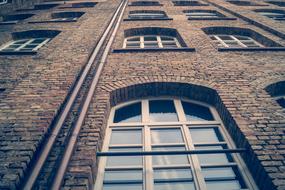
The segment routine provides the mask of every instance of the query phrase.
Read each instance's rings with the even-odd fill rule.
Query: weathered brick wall
[[[16,189],[28,169],[36,151],[49,130],[49,126],[57,113],[81,69],[86,64],[89,57],[120,1],[115,0],[109,3],[99,2],[94,8],[73,8],[61,10],[56,7],[51,10],[33,11],[28,12],[37,14],[36,15],[18,24],[11,26],[3,26],[0,33],[1,45],[10,40],[10,36],[11,32],[23,31],[34,29],[50,29],[59,30],[62,32],[43,47],[39,49],[36,55],[24,56],[20,55],[6,56],[0,55],[0,70],[1,88],[7,89],[2,93],[0,116],[0,180],[0,189]],[[82,11],[86,13],[76,22],[64,23],[27,23],[32,20],[45,20],[51,13],[58,11]]]
[[[182,10],[207,9],[216,10],[230,17],[236,17],[212,5],[205,7],[174,7],[171,1],[160,1],[163,7],[127,7],[124,15],[125,19],[130,10],[163,10],[174,21],[126,21],[122,22],[114,43],[112,49],[122,48],[124,36],[124,30],[139,27],[163,27],[176,28],[188,46],[196,48],[196,52],[143,52],[121,53],[110,53],[83,127],[78,142],[76,149],[66,175],[64,187],[69,188],[76,188],[79,180],[81,187],[86,186],[82,176],[92,173],[93,180],[95,181],[97,161],[95,155],[96,151],[101,148],[110,108],[118,103],[144,97],[164,95],[192,97],[186,92],[193,89],[187,87],[182,87],[176,84],[181,83],[205,86],[217,91],[215,106],[228,130],[238,147],[245,147],[249,149],[248,153],[243,155],[244,159],[259,187],[264,190],[273,189],[285,189],[284,135],[285,115],[282,109],[270,96],[264,89],[273,82],[285,79],[285,72],[284,51],[226,52],[219,52],[214,44],[201,29],[210,26],[227,26],[249,28],[284,46],[285,42],[279,37],[241,19],[224,21],[188,21]],[[284,27],[276,21],[272,21],[248,10],[254,7],[238,7],[220,0],[211,0],[225,6],[230,10],[235,11],[262,22],[266,25],[282,32]],[[203,95],[201,88],[197,88],[197,94]],[[175,83],[174,87],[169,84]]]

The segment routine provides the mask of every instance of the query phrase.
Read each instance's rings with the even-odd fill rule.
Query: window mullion
[[[199,162],[198,157],[197,155],[191,155],[187,156],[190,158],[191,169],[193,176],[193,177],[195,184],[197,190],[207,190],[206,185]],[[189,130],[187,126],[188,125],[183,125],[183,127],[182,128],[185,139],[186,147],[187,149],[194,150],[194,145],[192,142]]]
[[[152,160],[152,156],[144,156],[144,189],[147,190],[153,190],[153,177]],[[145,151],[151,151],[151,137],[150,130],[149,126],[144,126],[144,139]]]
[[[30,40],[26,42],[19,47],[14,50],[17,51],[18,51],[25,47],[25,46],[30,44],[33,40],[34,39],[30,39]]]
[[[223,46],[228,47],[229,47],[219,36],[215,35],[214,36]]]
[[[140,48],[144,48],[144,36],[140,36]]]
[[[162,41],[161,42],[161,37],[159,36],[157,36],[157,41],[159,48],[163,48]]]

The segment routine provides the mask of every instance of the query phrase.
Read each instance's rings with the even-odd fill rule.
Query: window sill
[[[195,48],[183,47],[181,48],[140,48],[124,49],[115,49],[111,52],[116,53],[121,53],[138,52],[162,52],[164,51],[168,52],[166,51],[181,52],[195,52]]]
[[[176,6],[189,6],[194,7],[199,6],[197,7],[204,6],[209,6],[209,4],[200,4],[190,5],[184,4],[186,5],[182,4],[177,4],[179,5],[173,5]]]
[[[259,48],[218,48],[218,51],[224,52],[231,51],[285,51],[285,47],[261,47]]]
[[[37,51],[0,51],[0,56],[3,55],[33,55],[37,54]]]
[[[28,22],[29,24],[40,23],[60,23],[71,22],[75,22],[78,20],[73,20],[59,21],[45,20],[47,21],[32,21]]]
[[[169,18],[165,17],[167,18],[149,18],[135,19],[130,18],[126,19],[123,19],[123,21],[145,21],[160,20],[173,20],[173,18]]]
[[[237,20],[237,18],[222,17],[220,18],[188,18],[188,20],[200,20],[198,21],[203,20]]]

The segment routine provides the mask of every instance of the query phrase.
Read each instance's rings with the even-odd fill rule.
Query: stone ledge
[[[0,56],[3,55],[33,55],[37,54],[37,51],[0,51]]]
[[[224,52],[229,51],[285,51],[285,47],[262,47],[260,48],[218,48],[218,51]]]
[[[182,52],[195,52],[195,48],[184,47],[182,48],[141,48],[125,49],[115,49],[111,52],[116,53],[121,53],[138,52],[156,52],[165,51]]]

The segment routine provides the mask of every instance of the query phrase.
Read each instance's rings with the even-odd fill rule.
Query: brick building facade
[[[284,24],[285,16],[284,2],[254,1],[237,1],[213,0],[185,1],[157,0],[158,4],[147,5],[144,1],[141,6],[135,3],[139,0],[131,0],[123,11],[123,16],[111,46],[82,126],[78,135],[76,144],[61,184],[62,189],[94,189],[99,164],[96,152],[101,152],[111,111],[115,107],[130,101],[152,98],[169,98],[186,99],[205,103],[215,109],[236,147],[247,149],[240,154],[254,181],[260,190],[285,189],[285,143],[284,134],[285,116],[284,111],[285,81],[285,28]],[[77,83],[107,27],[121,2],[117,0],[101,1],[64,1],[28,2],[30,6],[8,5],[15,2],[0,3],[1,20],[0,25],[0,138],[0,189],[19,189],[23,187],[42,150],[51,134],[52,129]],[[34,189],[50,189],[54,179],[53,172],[58,168],[67,143],[70,131],[76,120],[82,103],[80,97],[84,99],[88,87],[84,86],[80,92],[66,123],[61,130],[63,134],[58,137],[34,185]],[[48,42],[38,49],[29,50],[27,45],[5,45],[11,41],[26,39],[48,39]],[[144,36],[156,37],[149,44]],[[94,66],[89,73],[96,73],[98,67]],[[156,12],[163,15],[158,18],[152,15]],[[29,45],[33,45],[37,42],[23,41]],[[141,35],[139,39],[127,40]]]

